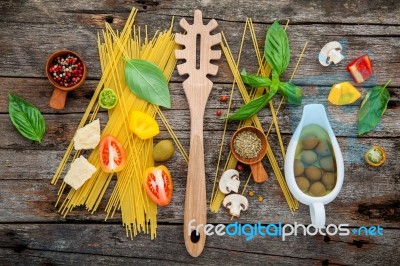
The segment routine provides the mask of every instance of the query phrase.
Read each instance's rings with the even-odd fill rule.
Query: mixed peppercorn
[[[75,56],[68,54],[65,56],[59,56],[54,59],[51,64],[49,68],[49,72],[51,73],[53,80],[61,86],[66,87],[71,87],[77,84],[82,79],[84,72],[83,65],[81,61]]]

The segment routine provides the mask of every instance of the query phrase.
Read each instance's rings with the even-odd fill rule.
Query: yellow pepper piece
[[[133,111],[131,114],[129,122],[129,127],[132,132],[136,134],[139,138],[144,140],[155,136],[160,133],[159,132],[159,128],[158,124],[155,119],[146,113],[139,111]]]
[[[361,95],[359,91],[349,82],[344,82],[337,84],[333,85],[328,97],[328,101],[336,105],[343,105],[350,104],[354,102],[359,98],[361,97]]]

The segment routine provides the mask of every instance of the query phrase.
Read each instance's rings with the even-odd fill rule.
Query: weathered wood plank
[[[68,93],[66,107],[62,110],[55,110],[49,107],[48,103],[52,93],[52,88],[49,82],[44,79],[33,79],[0,77],[0,84],[2,84],[0,92],[0,113],[8,113],[8,93],[14,93],[28,100],[38,107],[41,112],[48,114],[58,114],[83,113],[86,109],[91,99],[98,82],[97,80],[89,80],[85,82],[81,89]],[[302,86],[304,104],[313,103],[320,103],[346,113],[350,111],[345,108],[353,108],[360,105],[361,99],[353,104],[346,106],[333,106],[328,103],[327,99],[331,86]],[[233,85],[229,84],[214,84],[207,105],[207,109],[220,109],[226,112],[229,104],[220,102],[220,96],[224,95],[229,96]],[[171,82],[169,85],[173,110],[188,110],[188,104],[181,83]],[[400,109],[400,89],[395,87],[390,87],[391,98],[388,106],[388,110],[395,109]],[[232,112],[244,103],[237,87],[235,87],[232,102]],[[355,86],[360,90],[364,96],[370,88],[361,86]],[[274,107],[278,105],[278,95],[273,98],[274,102]],[[286,104],[282,104],[282,110],[290,109]],[[163,112],[169,112],[166,108]]]
[[[334,24],[338,23],[365,24],[389,24],[398,25],[399,23],[395,18],[398,13],[399,4],[395,1],[351,1],[341,0],[334,3],[326,3],[319,1],[297,1],[291,0],[283,2],[256,2],[249,0],[242,0],[239,6],[235,0],[226,0],[222,2],[208,1],[153,1],[149,0],[128,2],[122,0],[108,1],[101,1],[89,0],[84,3],[71,0],[66,0],[62,6],[54,2],[49,2],[45,5],[34,1],[29,1],[22,4],[10,2],[2,2],[0,9],[3,15],[1,21],[8,21],[45,23],[49,21],[56,23],[61,23],[59,19],[64,14],[78,15],[83,14],[103,14],[110,21],[112,16],[116,14],[115,20],[119,21],[121,14],[123,18],[131,9],[133,5],[147,16],[172,15],[188,17],[197,8],[203,10],[206,17],[213,18],[217,17],[222,20],[233,21],[245,21],[246,17],[251,17],[258,22],[270,22],[277,17],[292,18],[293,23],[329,23]],[[30,16],[23,16],[33,10]],[[40,16],[47,13],[47,17]]]
[[[335,82],[352,79],[345,69],[345,64],[356,57],[366,52],[371,55],[375,69],[376,77],[367,81],[364,85],[382,84],[391,79],[394,86],[400,86],[400,79],[396,72],[400,67],[400,46],[398,40],[400,28],[394,25],[339,25],[310,23],[305,25],[291,25],[288,31],[292,49],[292,61],[284,77],[289,78],[305,42],[309,42],[308,48],[297,73],[295,81],[301,84],[316,85],[314,84],[329,85]],[[108,19],[111,14],[100,9],[98,14],[94,11],[72,12],[68,10],[59,10],[59,6],[50,5],[45,9],[37,7],[37,14],[33,17],[42,16],[34,24],[25,19],[32,16],[32,11],[27,14],[21,14],[21,19],[11,19],[0,24],[0,30],[3,41],[0,47],[3,52],[0,56],[0,68],[2,76],[25,77],[45,77],[44,64],[48,56],[56,49],[68,48],[81,54],[87,61],[89,72],[89,78],[100,78],[100,69],[96,44],[97,32],[104,27],[104,20]],[[344,44],[346,59],[338,66],[322,68],[317,59],[319,51],[326,42],[333,39],[339,40]],[[219,29],[224,31],[235,55],[238,49],[242,32],[243,22],[219,21]],[[171,15],[159,15],[145,12],[138,15],[138,25],[148,24],[151,32],[170,27]],[[240,67],[245,67],[251,69],[256,66],[255,57],[249,41],[245,46]],[[212,78],[214,82],[230,82],[232,78],[226,60],[222,59],[218,63],[220,70],[217,76]],[[260,47],[263,47],[266,25],[262,24],[255,25]],[[114,24],[117,29],[121,28],[128,14],[122,14],[121,19],[116,19]],[[171,80],[182,81],[176,72]],[[57,20],[58,16],[61,21],[69,21],[66,25],[61,25]],[[175,31],[181,31],[176,22]],[[288,17],[287,14],[278,18],[283,19]],[[219,18],[220,13],[215,13],[215,18]],[[35,49],[32,49],[32,43],[35,43]],[[13,44],[18,40],[18,46]],[[176,16],[177,21],[182,17]]]
[[[385,164],[377,168],[367,166],[363,160],[363,155],[365,151],[371,144],[369,139],[338,139],[341,146],[345,160],[345,180],[342,190],[336,200],[327,206],[327,220],[334,223],[348,222],[352,225],[375,224],[387,225],[398,228],[400,219],[399,198],[400,194],[399,179],[400,167],[396,162],[395,155],[399,147],[395,139],[381,139],[380,143],[388,153],[388,158]],[[34,157],[31,151],[0,150],[0,164],[4,169],[0,179],[0,205],[5,206],[0,212],[0,221],[5,222],[62,220],[53,206],[56,201],[56,194],[58,187],[50,186],[49,182],[63,154],[63,151],[35,151]],[[265,159],[264,163],[271,176],[271,181],[261,185],[250,182],[247,191],[253,191],[257,194],[250,199],[251,208],[241,216],[240,221],[249,222],[259,219],[263,221],[276,223],[280,221],[291,223],[295,221],[309,223],[309,211],[307,207],[302,205],[295,216],[291,215],[270,166]],[[174,178],[175,190],[173,199],[170,205],[160,209],[159,220],[167,222],[180,222],[183,216],[183,207],[187,168],[185,162],[180,155],[176,154],[173,160],[166,163]],[[211,137],[212,132],[206,132],[210,140],[205,142],[207,187],[207,200],[211,194],[215,169],[215,165],[218,155],[216,150],[212,149],[216,144]],[[97,215],[93,216],[80,209],[74,211],[68,219],[85,220],[102,220],[104,216],[103,209],[111,192],[109,191],[100,208]],[[209,214],[209,220],[214,222],[229,221],[229,217],[223,208],[220,214]],[[243,185],[250,169],[246,167],[241,179]],[[266,199],[261,204],[257,200],[259,194]],[[283,159],[278,155],[278,162],[282,165]],[[277,146],[276,142],[272,140],[272,146]],[[20,162],[16,166],[15,161]]]
[[[147,235],[140,235],[132,241],[124,236],[119,225],[108,224],[3,224],[0,227],[0,261],[4,264],[15,264],[15,262],[33,262],[55,264],[77,261],[81,259],[80,264],[91,264],[95,262],[102,265],[108,262],[128,264],[139,263],[165,263],[170,264],[191,263],[211,265],[219,265],[228,261],[233,265],[277,265],[291,265],[296,264],[319,265],[373,265],[377,264],[394,265],[397,261],[399,230],[384,229],[384,236],[332,236],[325,238],[321,235],[313,236],[292,236],[283,241],[278,237],[263,237],[257,236],[250,241],[246,241],[244,236],[208,236],[203,254],[197,258],[192,258],[186,253],[182,237],[183,231],[182,225],[160,225],[156,241],[151,241]],[[305,240],[308,244],[304,245]]]
[[[167,264],[189,263],[210,264],[316,264],[378,264],[391,265],[397,262],[400,215],[400,195],[398,158],[400,127],[398,120],[400,85],[400,22],[400,3],[393,1],[300,1],[257,2],[247,0],[239,1],[175,1],[75,1],[67,0],[62,3],[37,1],[0,1],[0,127],[2,131],[0,139],[0,244],[0,265],[31,264],[134,264],[138,263]],[[328,223],[347,223],[352,226],[379,225],[385,227],[383,237],[293,237],[284,242],[277,238],[257,238],[247,242],[243,237],[208,237],[204,254],[196,260],[186,254],[182,235],[183,205],[187,165],[178,153],[167,164],[173,172],[175,183],[175,192],[171,205],[160,209],[158,238],[155,242],[143,235],[132,241],[125,238],[119,214],[105,223],[103,210],[114,183],[110,187],[98,211],[93,216],[82,208],[77,208],[65,219],[59,215],[54,207],[58,186],[49,186],[49,181],[65,150],[100,78],[100,70],[95,38],[107,20],[115,29],[122,29],[133,4],[139,8],[136,25],[148,25],[150,34],[169,27],[172,17],[175,16],[174,31],[182,31],[177,22],[183,17],[191,20],[194,9],[201,8],[206,18],[215,18],[224,32],[236,57],[245,20],[249,16],[254,22],[260,48],[262,48],[267,27],[276,19],[283,22],[290,17],[289,36],[292,53],[291,64],[281,79],[288,80],[303,46],[308,40],[308,47],[293,82],[304,87],[304,103],[324,103],[344,154],[346,174],[344,186],[336,200],[326,206]],[[332,84],[351,79],[345,68],[346,63],[363,53],[370,54],[376,76],[359,86],[364,95],[370,86],[392,80],[390,87],[391,97],[388,110],[379,126],[372,132],[360,138],[356,138],[356,113],[361,101],[346,107],[328,106],[326,98]],[[47,102],[51,94],[51,86],[45,78],[44,64],[47,57],[53,50],[67,47],[78,52],[86,59],[89,69],[89,78],[81,90],[70,93],[66,109],[60,112],[49,109]],[[237,220],[242,223],[253,223],[259,220],[264,223],[310,223],[308,208],[302,204],[294,217],[289,211],[269,165],[265,160],[266,167],[272,178],[268,183],[261,185],[250,182],[248,189],[254,191],[257,196],[248,198],[252,207]],[[215,116],[216,109],[226,109],[227,105],[218,101],[220,95],[229,95],[232,76],[224,58],[217,62],[220,67],[218,75],[212,78],[215,85],[207,107],[205,124],[207,188],[207,198],[210,197],[221,132],[223,125]],[[37,105],[44,114],[47,122],[47,133],[42,144],[33,143],[22,138],[10,123],[7,112],[7,92],[14,92]],[[174,72],[171,85],[173,109],[164,112],[187,150],[189,142],[187,103],[180,84],[183,79]],[[338,65],[325,68],[319,65],[317,58],[320,49],[327,41],[338,40],[344,45],[345,60]],[[286,146],[301,115],[302,107],[288,107],[284,105],[278,117]],[[363,154],[371,146],[377,144],[383,146],[389,156],[385,164],[378,168],[367,166],[363,160]],[[257,66],[249,36],[245,42],[240,68],[254,74]],[[208,213],[208,221],[214,223],[232,223],[225,209],[218,214]],[[265,126],[270,124],[270,115],[265,109],[260,115]],[[269,140],[274,151],[279,150],[274,130]],[[239,94],[235,93],[233,101],[234,110],[242,104]],[[169,138],[168,133],[163,130],[157,139]],[[228,129],[228,137],[237,126],[233,122]],[[283,158],[276,151],[278,161],[282,167]],[[261,204],[257,200],[258,194],[266,198]],[[242,175],[244,180],[250,170],[246,167]],[[105,122],[106,111],[99,114]],[[226,146],[222,154],[228,154]]]
[[[55,111],[48,106],[48,100],[51,94],[51,90],[46,81],[37,79],[25,82],[19,78],[2,78],[5,89],[0,91],[0,113],[8,113],[8,102],[7,93],[12,92],[26,99],[34,104],[44,113],[47,124],[47,129],[43,144],[31,144],[30,149],[56,149],[65,147],[73,136],[93,92],[94,82],[88,82],[87,87],[69,94],[66,108],[62,111]],[[291,134],[300,120],[303,106],[312,103],[320,103],[325,106],[333,129],[337,136],[357,137],[357,113],[360,104],[360,100],[349,106],[335,106],[328,103],[327,98],[331,87],[319,86],[304,86],[303,90],[304,96],[302,105],[297,107],[283,104],[278,116],[281,134]],[[187,101],[180,83],[170,83],[173,110],[162,110],[172,127],[186,132],[189,128],[189,114]],[[371,132],[363,137],[400,137],[400,124],[392,122],[397,120],[400,104],[400,88],[390,88],[392,95],[388,108],[380,124]],[[217,84],[212,91],[207,106],[205,116],[205,130],[218,131],[223,130],[223,121],[219,120],[215,113],[220,108],[225,116],[229,103],[221,103],[219,99],[221,95],[230,95],[231,85],[227,84]],[[0,114],[0,124],[6,138],[0,139],[0,148],[15,148],[22,147],[26,149],[31,142],[22,138],[14,128],[7,114]],[[271,123],[271,112],[265,108],[259,115],[262,123],[266,130]],[[232,105],[232,112],[244,104],[237,89],[233,94]],[[99,116],[104,124],[108,120],[104,110]],[[237,129],[237,122],[229,123],[228,131]],[[275,107],[278,106],[279,95],[273,101]],[[181,137],[188,133],[175,132]],[[367,90],[360,87],[360,89],[365,96]],[[165,128],[159,119],[160,127]]]

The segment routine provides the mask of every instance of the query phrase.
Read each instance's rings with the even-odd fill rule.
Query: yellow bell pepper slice
[[[343,105],[350,104],[354,102],[361,97],[361,93],[349,82],[344,82],[337,84],[333,85],[328,97],[328,101],[336,105]]]
[[[129,127],[132,132],[136,134],[139,138],[144,140],[155,136],[160,133],[158,124],[154,118],[146,113],[139,111],[133,111],[131,114],[129,122]]]

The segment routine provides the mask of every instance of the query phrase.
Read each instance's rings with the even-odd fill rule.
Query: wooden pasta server
[[[206,238],[203,230],[196,231],[197,225],[206,225],[206,196],[203,133],[203,120],[206,103],[212,88],[213,84],[207,77],[207,75],[216,75],[218,70],[218,66],[211,64],[210,60],[220,59],[221,55],[221,50],[212,50],[211,47],[221,42],[221,33],[213,35],[209,33],[217,27],[217,22],[213,19],[207,25],[203,25],[202,14],[200,10],[194,11],[194,21],[191,26],[184,18],[180,22],[181,27],[186,30],[186,34],[176,34],[175,40],[179,44],[183,45],[184,49],[175,51],[177,59],[183,59],[187,61],[177,66],[180,75],[190,75],[183,83],[183,86],[189,105],[191,121],[189,161],[185,200],[184,223],[184,236],[186,249],[191,256],[196,257],[200,255],[204,247]],[[198,55],[196,51],[200,51]]]

